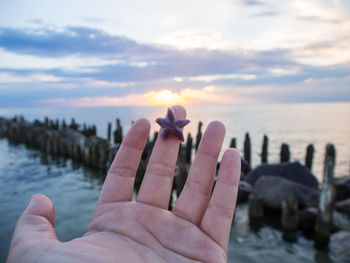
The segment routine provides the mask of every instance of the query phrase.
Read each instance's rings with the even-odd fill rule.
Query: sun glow
[[[169,90],[151,91],[146,93],[132,94],[121,97],[109,97],[105,96],[99,97],[91,97],[73,98],[69,99],[63,98],[47,99],[40,101],[51,105],[70,106],[83,107],[117,106],[169,106],[178,104],[185,105],[212,104],[233,104],[252,103],[253,101],[232,94],[228,97],[227,92],[218,90],[216,86],[212,85],[204,87],[201,89],[196,89],[186,88],[178,92],[174,92]]]
[[[169,90],[161,90],[163,91],[156,92],[154,93],[151,99],[151,103],[155,105],[159,105],[164,106],[168,105],[181,104],[182,101],[180,95],[177,93],[173,92]]]

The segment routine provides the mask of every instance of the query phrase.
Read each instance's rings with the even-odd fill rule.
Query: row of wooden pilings
[[[243,158],[249,165],[250,167],[251,163],[251,142],[249,133],[246,133],[245,136],[243,148]],[[290,148],[288,144],[287,143],[283,143],[281,144],[280,153],[280,162],[282,163],[286,162],[290,162]],[[268,163],[268,144],[269,140],[266,134],[265,136],[264,134],[263,139],[262,148],[260,156],[261,156],[261,164]],[[305,162],[305,166],[309,168],[311,171],[314,152],[314,148],[313,144],[309,144],[306,149]],[[236,138],[232,138],[231,140],[230,147],[235,148],[236,148]]]
[[[119,119],[116,120],[116,129],[112,132],[112,124],[108,122],[107,131],[107,140],[96,136],[97,130],[95,125],[78,125],[73,118],[69,125],[64,121],[54,120],[50,120],[47,116],[43,122],[37,120],[32,123],[28,122],[22,117],[16,117],[12,119],[0,118],[0,137],[6,137],[13,142],[20,143],[24,143],[29,147],[39,149],[47,154],[71,158],[76,161],[85,163],[87,165],[106,171],[111,164],[123,138],[123,130]],[[331,229],[334,189],[334,175],[335,151],[334,146],[328,144],[325,162],[323,186],[321,192],[319,208],[320,213],[315,230],[320,244],[324,244],[328,241]],[[190,165],[192,161],[192,153],[197,150],[202,136],[202,121],[198,125],[198,131],[195,140],[190,133],[187,136],[186,144],[180,146],[178,162],[174,183],[174,188],[178,197],[186,181]],[[283,229],[289,232],[296,231],[296,227],[298,220],[297,216],[298,204],[293,200],[283,202],[282,209],[281,221]],[[135,181],[135,186],[137,190],[140,185],[154,144],[159,133],[155,132],[152,139],[149,139],[143,153]],[[251,196],[249,200],[249,213],[251,222],[258,221],[263,217],[263,206],[262,201]],[[244,143],[242,166],[242,173],[245,174],[251,170],[251,143],[249,133],[246,133]],[[261,155],[261,163],[268,163],[268,137],[264,134]],[[281,146],[280,158],[281,162],[289,162],[290,158],[289,146],[283,143]],[[311,170],[314,149],[311,144],[306,149],[305,165]],[[236,139],[232,138],[230,147],[236,148]],[[111,142],[113,137],[114,144]]]
[[[107,140],[96,136],[97,129],[95,125],[78,125],[72,117],[70,125],[67,125],[64,119],[60,124],[59,119],[51,120],[46,116],[43,123],[37,120],[32,124],[26,121],[21,117],[16,117],[9,122],[8,131],[8,137],[14,141],[25,142],[29,147],[40,148],[56,155],[71,157],[76,160],[82,159],[88,164],[103,169],[107,169],[110,162],[104,163],[108,158],[101,152],[112,145],[112,135],[114,145],[119,145],[123,138],[123,129],[118,118],[116,121],[116,129],[112,133],[112,124],[108,122],[107,131]],[[187,139],[181,150],[186,152],[185,157],[186,163],[191,163],[193,148],[197,151],[202,135],[202,122],[199,122],[195,143],[192,134],[188,133]],[[251,142],[249,133],[246,133],[244,142],[243,153],[243,158],[251,168]],[[311,144],[307,146],[305,161],[305,166],[311,170],[314,151],[314,146]],[[283,143],[281,146],[280,157],[280,162],[290,162],[290,152],[288,144]],[[261,163],[268,163],[268,137],[264,134],[261,155]],[[148,150],[157,137],[157,132],[155,132],[152,140],[148,140]],[[230,147],[236,148],[236,138],[231,139]],[[96,158],[98,154],[100,158]]]

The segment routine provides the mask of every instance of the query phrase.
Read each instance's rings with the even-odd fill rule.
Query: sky
[[[111,106],[140,105],[145,106],[179,104],[188,105],[266,103],[341,102],[350,101],[350,0],[292,0],[288,1],[274,0],[190,0],[150,0],[146,1],[136,0],[121,1],[117,0],[73,0],[48,1],[2,0],[0,4],[0,107],[83,106]]]

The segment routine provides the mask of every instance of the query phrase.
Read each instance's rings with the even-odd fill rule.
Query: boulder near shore
[[[316,177],[310,172],[308,168],[302,165],[298,162],[291,162],[293,163],[271,164],[263,164],[254,169],[245,176],[243,180],[251,184],[251,185],[255,185],[256,181],[262,176],[274,176],[286,179],[314,189],[318,189],[318,181]]]

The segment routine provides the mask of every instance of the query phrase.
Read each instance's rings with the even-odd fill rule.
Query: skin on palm
[[[232,218],[235,205],[240,171],[240,156],[233,148],[225,151],[221,162],[221,166],[213,194],[211,194],[217,160],[223,142],[225,127],[219,122],[210,123],[203,137],[183,191],[172,212],[167,210],[179,146],[179,140],[173,136],[164,140],[160,138],[155,144],[136,202],[131,202],[135,174],[149,133],[150,125],[146,119],[140,119],[129,130],[111,166],[102,189],[96,210],[87,232],[83,237],[67,242],[58,242],[54,229],[54,206],[46,196],[40,195],[33,196],[30,203],[18,221],[13,237],[7,262],[146,262],[226,262],[226,252]],[[173,110],[177,119],[184,119],[186,113],[184,107],[174,105]]]

